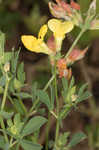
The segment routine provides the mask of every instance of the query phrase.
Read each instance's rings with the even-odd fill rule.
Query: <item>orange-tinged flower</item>
[[[69,80],[71,77],[72,73],[71,69],[67,69],[67,68],[63,70],[58,70],[59,72],[59,78],[65,77],[65,78]]]
[[[57,66],[59,70],[63,70],[66,69],[67,65],[66,67],[66,61],[63,57],[61,60],[60,58],[57,62]]]
[[[72,0],[71,1],[71,3],[70,4],[72,8],[76,10],[80,10],[80,5]]]
[[[71,64],[78,60],[82,59],[85,55],[88,49],[89,48],[83,49],[85,50],[80,50],[76,48],[69,54],[69,55],[66,60],[67,64]]]
[[[52,2],[49,3],[49,7],[52,14],[54,16],[58,18],[62,18],[69,21],[72,21],[74,25],[82,27],[81,26],[81,25],[83,22],[83,20],[79,10],[80,10],[80,5],[72,0],[71,1],[71,3],[69,4],[62,0],[56,0],[56,4]]]
[[[66,61],[63,57],[61,60],[60,58],[57,62],[57,66],[59,75],[59,78],[66,77],[64,78],[70,79],[70,78],[72,74],[71,69],[68,69],[66,63]]]

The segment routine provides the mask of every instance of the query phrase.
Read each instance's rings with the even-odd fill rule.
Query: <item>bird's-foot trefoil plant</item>
[[[84,84],[80,87],[77,86],[72,71],[72,65],[77,61],[84,57],[88,49],[88,47],[83,50],[77,49],[77,43],[84,32],[91,29],[99,29],[99,21],[96,15],[96,2],[95,0],[91,3],[86,16],[82,17],[80,10],[80,6],[72,0],[70,4],[68,4],[61,0],[56,0],[57,3],[49,2],[49,7],[53,16],[57,17],[55,18],[49,19],[48,22],[41,27],[37,37],[30,35],[22,35],[21,40],[25,47],[29,50],[36,53],[43,53],[48,55],[50,62],[51,77],[43,89],[39,89],[36,83],[29,85],[29,92],[24,91],[24,87],[28,85],[25,82],[26,76],[24,70],[24,66],[23,62],[18,64],[18,59],[20,50],[16,51],[12,50],[12,52],[5,52],[4,50],[5,36],[1,31],[0,36],[0,96],[1,94],[0,101],[0,149],[13,150],[20,150],[20,148],[24,150],[39,150],[43,149],[48,150],[48,149],[57,150],[69,150],[81,141],[87,137],[83,132],[79,132],[75,134],[70,138],[70,131],[62,133],[59,131],[62,127],[62,121],[66,118],[73,108],[77,108],[78,104],[84,100],[88,99],[92,95],[86,89],[88,85]],[[66,35],[74,30],[75,26],[78,26],[81,30],[79,34],[74,41],[69,49],[66,54],[62,54],[62,45]],[[44,148],[39,141],[40,131],[40,127],[45,124],[46,132],[44,132],[46,138]],[[50,139],[50,126],[52,115],[55,119],[56,123],[55,129],[55,133],[53,139]],[[45,37],[49,29],[51,33],[51,37],[45,43]],[[31,99],[31,106],[26,107],[25,99]],[[43,109],[41,106],[42,103],[45,104]],[[61,82],[61,86],[59,85]]]

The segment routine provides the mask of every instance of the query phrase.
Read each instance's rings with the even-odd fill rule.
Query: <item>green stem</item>
[[[4,93],[2,102],[1,107],[1,111],[3,111],[6,101],[7,93],[10,79],[8,79],[7,73],[6,75],[6,83]],[[4,132],[5,141],[8,142],[8,138],[6,133],[5,130],[5,126],[2,116],[0,116],[0,118],[1,126],[4,131],[3,134]]]
[[[5,131],[5,127],[4,122],[2,116],[0,116],[0,120],[1,126],[3,130],[4,137],[6,142],[8,143],[8,139],[7,135]]]
[[[46,91],[53,80],[54,80],[55,76],[54,74],[47,83],[44,88],[43,91]],[[38,104],[39,100],[38,98],[34,103],[34,104],[31,108],[29,113],[31,113],[34,109],[37,104]]]
[[[49,111],[48,114],[48,122],[46,126],[46,144],[45,149],[48,150],[48,144],[49,138],[49,134],[50,122],[50,117],[51,115]]]
[[[45,86],[43,90],[46,91],[49,86],[54,79],[55,77],[55,75],[53,75]]]
[[[1,112],[3,110],[5,105],[7,94],[9,83],[10,80],[9,80],[7,76],[7,80],[4,92],[3,98],[1,106]]]
[[[10,145],[12,145],[13,139],[13,137],[11,137],[10,141]]]
[[[48,112],[48,122],[46,128],[46,144],[45,149],[48,150],[48,145],[49,135],[50,121],[50,115],[51,117],[50,112]],[[45,86],[43,90],[46,91],[49,86],[54,79],[55,77],[55,75],[53,75]]]
[[[57,91],[58,93],[57,88],[57,72],[56,68],[57,70],[56,65],[55,63],[55,89],[56,103],[56,108],[57,116],[59,116],[59,106],[58,95]],[[58,142],[59,130],[59,119],[57,117],[56,127],[56,131],[55,140],[55,144],[56,146]]]
[[[10,145],[10,148],[17,144],[18,140],[14,142]]]
[[[22,108],[25,114],[27,115],[27,110],[25,106],[19,96],[17,96],[17,97]]]
[[[27,115],[25,120],[24,123],[25,124],[33,111],[38,103],[39,103],[39,99],[40,98],[36,99],[28,114]],[[46,91],[49,86],[55,77],[55,75],[53,75],[45,86],[43,90]]]
[[[65,58],[67,58],[72,51],[74,47],[75,47],[80,38],[86,30],[86,27],[85,29],[86,26],[84,26],[79,34],[73,43],[66,55]]]

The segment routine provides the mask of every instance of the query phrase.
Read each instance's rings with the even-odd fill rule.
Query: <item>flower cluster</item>
[[[22,41],[25,47],[29,50],[33,52],[39,53],[43,53],[49,55],[52,66],[54,66],[56,63],[58,72],[60,78],[65,77],[68,79],[70,79],[72,72],[70,67],[74,62],[83,58],[87,50],[87,47],[86,49],[82,51],[77,48],[75,48],[75,46],[69,51],[68,56],[65,57],[61,56],[61,51],[62,43],[67,33],[71,32],[75,25],[79,26],[83,30],[82,34],[83,33],[88,29],[94,29],[99,28],[99,20],[96,21],[95,15],[96,13],[96,0],[92,0],[94,1],[90,4],[89,10],[87,12],[87,16],[85,20],[83,20],[80,12],[80,8],[79,4],[78,4],[72,0],[70,2],[70,4],[67,3],[62,0],[56,0],[56,3],[50,2],[49,3],[49,7],[51,11],[51,12],[56,18],[60,18],[65,20],[54,19],[50,19],[47,24],[44,24],[41,28],[38,34],[38,38],[34,37],[36,36],[28,35],[23,35],[21,38]],[[48,39],[47,44],[44,39],[46,34],[49,28],[52,33],[52,36]]]
[[[86,53],[88,48],[84,49],[85,50],[80,50],[76,48],[74,49],[73,50],[73,51],[69,54],[67,58],[62,58],[58,60],[57,64],[59,75],[60,78],[64,77],[68,79],[70,79],[70,78],[72,74],[71,68],[70,68],[72,64],[76,61],[80,60],[81,59],[85,56]]]
[[[29,50],[33,52],[40,53],[48,54],[50,58],[51,62],[51,64],[53,64],[54,66],[55,57],[57,54],[57,53],[61,51],[62,41],[64,40],[66,33],[70,32],[73,28],[74,26],[72,22],[70,21],[64,21],[56,19],[52,19],[48,21],[48,24],[42,26],[39,32],[38,37],[38,38],[35,37],[31,35],[23,35],[21,38],[22,41],[25,47]],[[66,73],[66,69],[64,68],[62,68],[60,70],[61,65],[60,64],[60,68],[58,64],[58,66],[60,77],[64,76],[62,75],[63,73],[65,77],[69,76],[68,77],[68,79],[70,75],[65,75],[66,74],[68,74],[68,70],[67,69],[67,73]],[[47,43],[45,43],[44,38],[47,32],[48,28],[52,31],[53,35],[48,39]],[[59,63],[60,59],[59,62],[57,59],[57,64]],[[65,71],[63,70],[64,69],[65,69]]]
[[[54,17],[58,18],[62,18],[66,20],[72,21],[74,25],[81,26],[81,25],[83,22],[82,15],[81,17],[80,10],[80,5],[72,0],[71,1],[69,5],[68,3],[61,0],[56,0],[56,4],[52,2],[49,2],[49,7],[51,12]]]

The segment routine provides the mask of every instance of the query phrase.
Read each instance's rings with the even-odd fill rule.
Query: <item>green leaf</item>
[[[4,148],[5,144],[5,140],[3,136],[0,135],[0,148]]]
[[[82,140],[86,139],[86,135],[82,132],[81,132],[74,134],[70,142],[67,146],[69,148],[70,148],[76,145],[82,141]]]
[[[68,138],[70,134],[70,132],[65,132],[62,134],[60,134],[58,141],[59,145],[64,146],[67,144]]]
[[[12,52],[5,52],[4,54],[4,58],[3,62],[5,65],[5,63],[10,61],[12,57]]]
[[[3,150],[9,150],[9,145],[10,147],[9,143],[6,143],[4,146]]]
[[[23,61],[18,67],[17,73],[17,77],[20,82],[24,84],[25,78],[24,65]]]
[[[4,52],[4,48],[5,40],[5,34],[0,31],[0,57],[3,56]]]
[[[93,95],[89,92],[87,91],[85,92],[84,93],[84,94],[77,99],[77,102],[80,102],[87,99],[91,96]]]
[[[12,54],[11,69],[12,73],[16,73],[17,65],[20,51],[20,48],[18,51],[14,52],[14,48]]]
[[[88,84],[87,83],[83,85],[82,85],[80,89],[79,90],[78,94],[79,96],[83,94],[84,90],[87,88]]]
[[[24,139],[20,141],[20,143],[23,149],[26,150],[41,150],[42,146],[41,148],[41,145],[37,144],[33,144],[33,142],[32,141],[24,140]]]
[[[68,80],[66,78],[62,78],[62,82],[63,88],[65,92],[68,90]]]
[[[70,106],[72,105],[66,104],[63,109],[62,108],[59,114],[59,117],[61,120],[66,118],[66,117],[71,110],[72,107]]]
[[[32,100],[34,103],[35,98],[36,100],[37,94],[37,88],[38,86],[37,82],[34,82],[32,85],[31,90]]]
[[[22,115],[24,115],[24,111],[18,100],[19,99],[15,99],[15,97],[13,100],[14,106],[17,111],[18,112]]]
[[[19,93],[14,93],[15,96],[18,96],[23,99],[32,98],[32,97],[29,93],[21,92]]]
[[[15,113],[11,112],[0,111],[0,115],[4,118],[6,119],[10,119],[13,115]]]
[[[0,80],[0,86],[5,86],[6,80],[6,79],[5,75],[1,77]]]
[[[14,123],[17,127],[19,125],[21,121],[20,118],[20,114],[16,114],[14,118]]]
[[[46,118],[39,116],[35,117],[34,117],[31,119],[29,121],[24,128],[22,132],[22,136],[25,136],[30,134],[38,130],[47,120]]]
[[[10,127],[14,126],[13,125],[13,123],[11,119],[8,119],[7,121],[7,125]]]
[[[62,95],[64,98],[65,100],[68,92],[68,83],[67,79],[63,78],[62,77],[62,82],[63,88]]]
[[[75,83],[75,80],[73,76],[70,82],[69,89],[71,89]]]
[[[39,100],[45,104],[49,110],[51,109],[51,105],[50,100],[48,95],[45,91],[41,90],[38,90],[37,94],[39,98]]]

